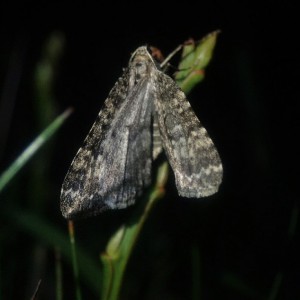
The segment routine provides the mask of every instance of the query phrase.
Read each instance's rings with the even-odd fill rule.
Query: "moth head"
[[[148,52],[147,47],[143,46],[137,49],[132,55],[129,62],[130,72],[130,85],[134,85],[140,81],[142,79],[146,77],[150,77],[153,68],[156,68],[155,63],[150,53]]]

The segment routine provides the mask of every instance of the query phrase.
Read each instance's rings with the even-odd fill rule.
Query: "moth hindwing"
[[[207,133],[193,111],[185,95],[177,85],[174,80],[159,69],[145,46],[139,48],[132,54],[127,67],[110,92],[97,118],[83,144],[75,156],[62,185],[61,196],[61,210],[64,217],[72,219],[78,217],[84,217],[96,215],[108,209],[121,209],[134,204],[135,200],[151,182],[151,168],[152,162],[163,148],[174,172],[179,195],[186,197],[205,197],[217,192],[222,179],[222,165],[217,151]]]

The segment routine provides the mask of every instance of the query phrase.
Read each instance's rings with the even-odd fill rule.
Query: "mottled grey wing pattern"
[[[133,204],[136,199],[151,182],[151,163],[159,154],[164,149],[174,172],[179,195],[187,197],[202,197],[211,195],[217,191],[222,179],[222,166],[218,153],[204,128],[194,113],[184,94],[173,80],[158,69],[146,47],[139,47],[132,55],[127,68],[110,93],[92,128],[73,161],[63,183],[61,194],[61,212],[67,218],[85,217],[95,215],[107,209],[121,209]]]
[[[147,86],[149,82],[144,78],[129,87],[130,73],[129,68],[118,81],[110,93],[104,105],[82,146],[75,157],[63,183],[61,195],[61,212],[67,218],[85,217],[96,215],[103,211],[108,209],[123,208],[133,204],[135,200],[150,183],[151,177],[151,115],[153,100],[148,99],[151,95]]]
[[[155,108],[163,146],[171,166],[175,174],[176,183],[179,195],[186,197],[204,197],[213,194],[217,191],[222,180],[222,166],[220,158],[216,149],[206,131],[193,111],[185,95],[174,81],[167,75],[158,70],[156,87],[158,92],[155,101]]]

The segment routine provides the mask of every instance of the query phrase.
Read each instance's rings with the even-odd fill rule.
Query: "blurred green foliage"
[[[81,293],[83,299],[98,299],[102,293],[102,299],[117,299],[122,285],[121,299],[140,299],[140,289],[145,289],[145,299],[153,299],[160,295],[157,299],[204,299],[203,294],[204,282],[212,280],[208,275],[202,273],[203,268],[202,245],[198,240],[205,241],[205,234],[199,238],[198,217],[192,210],[183,214],[191,218],[182,220],[174,211],[163,211],[174,215],[174,220],[183,223],[184,235],[174,232],[175,225],[164,222],[164,215],[157,209],[155,216],[150,213],[158,200],[163,198],[166,175],[166,164],[160,164],[157,182],[153,189],[146,193],[136,210],[123,213],[116,212],[114,217],[109,213],[101,220],[94,220],[75,223],[76,244],[71,245],[67,230],[67,224],[57,212],[59,208],[59,186],[53,184],[52,178],[57,176],[54,155],[61,150],[55,143],[55,134],[69,115],[70,109],[57,117],[59,104],[55,94],[55,85],[65,47],[65,39],[62,34],[55,32],[47,39],[36,63],[31,81],[34,89],[32,122],[35,126],[34,133],[43,131],[0,176],[0,200],[5,204],[0,211],[0,299],[31,298],[40,279],[41,283],[38,293],[42,299],[79,299]],[[190,40],[184,44],[180,64],[174,78],[187,94],[204,78],[204,70],[210,61],[219,31],[208,35],[198,42]],[[241,299],[277,299],[283,279],[281,271],[276,272],[272,286],[257,286],[228,271],[215,276],[219,280],[215,285],[222,289],[231,291]],[[144,221],[148,219],[158,233],[162,225],[168,228],[172,235],[160,237],[157,233],[151,233]],[[296,206],[292,213],[289,231],[290,241],[295,234],[298,218],[298,210]],[[73,273],[74,259],[78,273],[74,280]],[[137,241],[138,236],[145,248],[140,249]],[[182,239],[183,248],[179,248],[175,242]],[[162,258],[161,252],[167,253],[168,258]],[[154,223],[159,217],[162,223]],[[18,282],[23,283],[16,289]],[[142,227],[145,233],[140,235]],[[180,263],[186,268],[180,269]],[[127,276],[123,276],[127,267]],[[171,200],[176,201],[171,193]],[[209,216],[219,217],[213,213]],[[168,286],[174,281],[174,286]]]

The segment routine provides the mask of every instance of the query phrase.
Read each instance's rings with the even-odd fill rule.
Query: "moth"
[[[222,180],[222,164],[218,153],[211,139],[193,111],[183,92],[171,77],[162,71],[145,46],[136,49],[130,59],[127,67],[112,89],[83,144],[77,153],[65,177],[61,192],[61,210],[64,217],[70,219],[97,215],[105,210],[122,209],[134,204],[136,200],[151,183],[151,173],[152,161],[164,150],[167,158],[174,172],[177,189],[180,196],[200,198],[208,196],[217,192]]]

